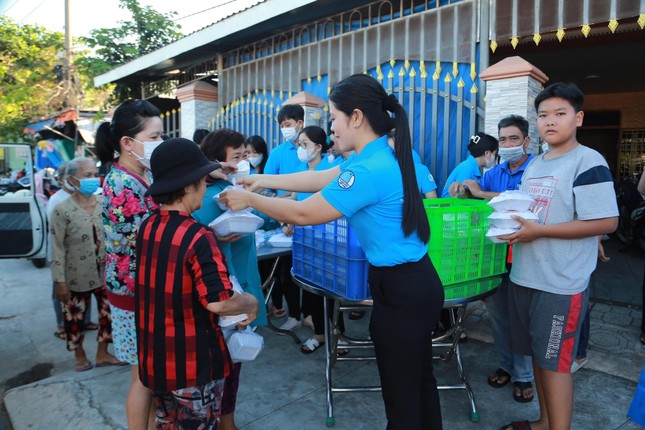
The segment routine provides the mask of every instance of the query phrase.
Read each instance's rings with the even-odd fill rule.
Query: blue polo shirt
[[[270,153],[267,162],[264,168],[264,174],[288,174],[300,172],[308,170],[307,163],[300,161],[297,155],[297,146],[290,141],[286,141],[275,148]],[[284,191],[279,191],[278,194],[284,194]]]
[[[427,167],[423,164],[419,163],[415,163],[415,172],[419,189],[422,195],[424,195],[429,192],[436,190],[437,186],[432,175]]]
[[[347,217],[350,224],[354,230],[369,262],[375,266],[391,266],[420,260],[427,252],[427,244],[422,242],[415,232],[406,238],[401,228],[403,197],[403,184],[400,169],[394,153],[387,143],[387,137],[383,136],[367,144],[361,152],[348,162],[341,164],[341,174],[321,191],[323,197],[337,210]]]
[[[476,159],[470,154],[467,159],[460,163],[451,173],[446,181],[441,197],[443,198],[450,197],[449,188],[450,184],[457,181],[462,182],[469,179],[479,180],[482,176],[481,171]]]
[[[483,191],[490,192],[502,192],[510,190],[518,190],[522,175],[527,166],[534,157],[533,153],[529,155],[527,159],[518,169],[511,173],[508,162],[504,162],[494,167],[486,172],[483,177],[478,180],[478,184]]]
[[[316,171],[320,171],[327,170],[336,166],[340,165],[343,161],[342,157],[336,157],[333,163],[328,163],[327,157],[323,157],[316,167],[312,170]],[[301,201],[309,197],[315,193],[299,192],[297,194],[297,201]]]

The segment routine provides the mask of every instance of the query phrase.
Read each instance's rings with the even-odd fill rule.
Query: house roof
[[[94,78],[94,84],[98,86],[109,83],[134,83],[156,81],[169,76],[168,72],[178,69],[184,69],[216,57],[218,53],[224,53],[231,50],[280,33],[293,26],[309,22],[363,5],[370,2],[362,0],[245,0],[243,9],[224,17],[208,26],[159,49],[113,69]]]

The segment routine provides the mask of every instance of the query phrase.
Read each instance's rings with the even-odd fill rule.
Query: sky
[[[257,3],[252,0],[205,0],[201,1],[179,0],[138,0],[142,6],[151,6],[159,12],[167,13],[174,11],[178,13],[174,18],[182,27],[180,31],[186,35],[211,24],[224,14],[228,14],[238,9],[246,3]],[[74,37],[87,36],[92,28],[108,28],[117,26],[117,21],[130,19],[129,11],[119,8],[119,0],[70,0],[70,29]],[[0,0],[0,14],[9,16],[18,23],[41,25],[53,31],[64,32],[64,10],[65,0]]]

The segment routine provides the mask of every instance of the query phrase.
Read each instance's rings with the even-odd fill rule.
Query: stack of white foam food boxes
[[[243,236],[251,234],[263,225],[264,221],[259,217],[251,213],[253,208],[249,208],[241,211],[233,211],[219,201],[219,193],[213,197],[213,201],[225,212],[208,224],[215,232],[218,236],[226,236],[232,234],[237,234]],[[244,188],[240,185],[235,185],[236,180],[249,174],[250,170],[250,165],[247,160],[242,160],[237,164],[238,170],[236,174],[230,176],[229,180],[233,185],[224,189],[225,191],[231,188]]]
[[[536,201],[528,194],[522,191],[517,190],[515,191],[506,191],[491,199],[488,205],[494,208],[494,212],[488,217],[490,220],[490,227],[486,235],[489,239],[495,243],[502,243],[507,242],[499,237],[515,233],[521,226],[521,222],[512,217],[520,217],[533,222],[537,222],[539,218],[534,211]]]

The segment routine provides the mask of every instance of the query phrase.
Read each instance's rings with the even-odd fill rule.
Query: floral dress
[[[133,365],[137,364],[137,348],[134,319],[135,259],[135,248],[137,231],[141,223],[157,206],[150,197],[145,196],[148,186],[142,178],[126,169],[115,162],[103,184],[102,217],[106,249],[105,283],[112,312],[112,332],[116,358]]]

